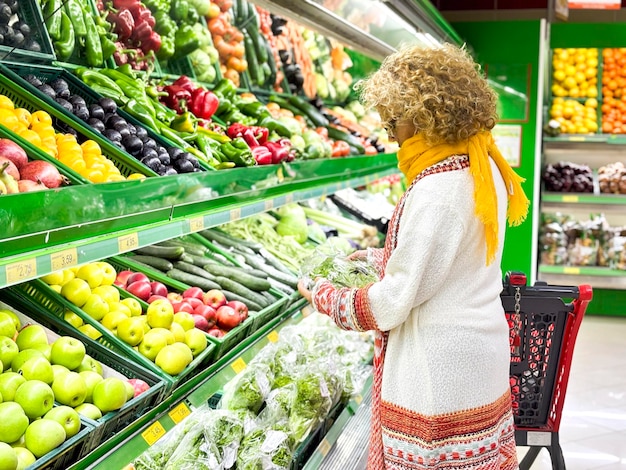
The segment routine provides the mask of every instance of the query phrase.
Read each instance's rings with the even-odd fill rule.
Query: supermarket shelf
[[[69,187],[56,192],[41,192],[27,193],[23,196],[43,195],[47,199],[30,203],[19,194],[0,216],[0,222],[5,227],[14,227],[22,214],[26,217],[30,207],[43,207],[57,218],[57,210],[66,213],[72,211],[72,215],[58,222],[58,227],[35,232],[18,233],[13,236],[6,232],[0,243],[0,251],[4,255],[0,261],[0,288],[36,278],[56,270],[101,259],[242,218],[290,203],[331,194],[341,189],[360,186],[398,171],[395,154],[373,157],[359,157],[333,160],[328,162],[312,161],[286,166],[273,165],[274,168],[245,168],[249,173],[227,170],[217,180],[214,171],[204,176],[156,178],[133,182],[138,184],[115,183]],[[99,202],[91,213],[81,206],[81,199]],[[233,185],[240,185],[239,191],[230,194]],[[49,220],[38,212],[34,212],[37,218]],[[24,221],[23,225],[27,231],[30,226]]]
[[[618,194],[571,193],[564,193],[544,192],[542,198],[542,202],[546,203],[561,204],[565,204],[569,205],[574,204],[585,204],[620,205],[626,205],[626,195]]]
[[[616,270],[604,267],[592,266],[566,266],[540,265],[538,279],[552,284],[561,285],[572,285],[589,284],[594,288],[617,289],[626,289],[626,271]]]
[[[556,137],[544,137],[543,139],[544,143],[551,144],[566,144],[589,143],[603,143],[617,145],[622,145],[626,144],[626,135],[612,134],[564,134]]]

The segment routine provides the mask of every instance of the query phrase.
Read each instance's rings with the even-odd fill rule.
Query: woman
[[[377,266],[381,280],[364,288],[335,288],[327,281],[318,278],[310,292],[301,281],[299,290],[321,312],[329,315],[344,329],[376,331],[369,469],[518,469],[509,386],[509,332],[499,295],[502,289],[501,259],[506,220],[517,225],[525,219],[529,202],[520,186],[521,181],[498,151],[490,132],[496,122],[496,96],[466,51],[447,44],[435,49],[411,47],[388,56],[379,70],[360,86],[364,102],[377,109],[391,136],[399,143],[398,161],[409,185],[391,220],[384,249],[356,253]]]

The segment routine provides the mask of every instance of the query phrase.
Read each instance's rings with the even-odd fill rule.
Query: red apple
[[[128,278],[135,272],[128,270],[124,270],[122,271],[121,271],[117,274],[115,284],[119,283],[120,286],[126,286],[128,282]]]
[[[184,302],[188,303],[195,310],[197,307],[205,305],[202,300],[194,297],[188,297],[184,299]]]
[[[167,296],[168,292],[168,288],[162,283],[157,281],[152,281],[151,283],[150,281],[151,290],[153,295],[166,296]]]
[[[231,300],[233,301],[229,301],[226,305],[234,309],[240,316],[242,322],[248,318],[248,308],[246,304],[240,301],[236,300]]]
[[[201,315],[194,314],[193,317],[195,325],[195,328],[197,328],[203,331],[208,331],[209,327],[209,325],[206,319]]]
[[[183,298],[181,294],[176,292],[170,292],[167,294],[167,298],[172,302],[179,302],[183,301]]]
[[[188,298],[190,297],[202,300],[203,296],[204,293],[202,289],[198,287],[191,287],[187,289],[182,293],[183,298]]]
[[[224,294],[221,290],[217,289],[211,289],[204,294],[202,299],[205,304],[210,306],[217,310],[220,307],[226,304],[227,300]]]
[[[127,381],[133,386],[134,390],[134,397],[136,397],[150,388],[150,385],[141,379],[138,379],[132,378]]]
[[[171,301],[175,313],[182,311],[190,313],[193,313],[193,308],[188,302],[184,301],[179,302],[175,302]]]
[[[128,277],[127,282],[128,285],[138,281],[142,281],[150,283],[150,281],[148,277],[144,273],[138,272],[134,272]]]
[[[221,329],[217,328],[212,328],[207,331],[207,333],[210,335],[214,337],[219,338],[223,337],[226,334]]]
[[[155,295],[153,294],[148,298],[147,303],[151,303],[156,300],[159,299],[163,299],[168,300],[170,299],[166,299],[168,298],[161,295]]]
[[[206,319],[211,329],[216,324],[217,314],[216,310],[209,306],[203,304],[203,305],[195,308],[193,314],[201,315]]]
[[[147,301],[151,294],[150,282],[138,280],[130,283],[126,286],[126,290],[142,300]]]
[[[28,163],[28,157],[26,153],[23,148],[16,143],[11,140],[3,137],[0,141],[0,155],[1,155],[9,160],[15,165],[18,170],[20,169]]]
[[[235,327],[241,323],[241,319],[239,314],[231,307],[227,305],[223,305],[217,309],[217,325],[221,328],[225,330],[229,330]]]

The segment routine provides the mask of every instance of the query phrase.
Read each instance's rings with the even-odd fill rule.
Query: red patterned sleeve
[[[368,296],[368,292],[371,284],[363,288],[336,288],[329,281],[321,280],[314,287],[312,293],[312,304],[319,312],[330,316],[339,327],[346,330],[361,331],[378,330],[376,322],[372,313]]]

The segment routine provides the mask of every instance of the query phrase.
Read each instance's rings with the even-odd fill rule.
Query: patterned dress
[[[340,328],[361,331],[376,331],[371,429],[368,470],[449,469],[517,469],[517,462],[509,384],[510,355],[507,324],[500,299],[502,273],[500,267],[506,216],[506,191],[496,166],[492,163],[498,202],[499,247],[495,262],[486,267],[483,224],[474,215],[473,184],[467,156],[453,156],[423,171],[410,186],[398,204],[390,222],[384,249],[369,250],[368,258],[379,270],[381,280],[364,288],[336,288],[322,279],[313,288],[312,301],[316,310],[331,316]]]

